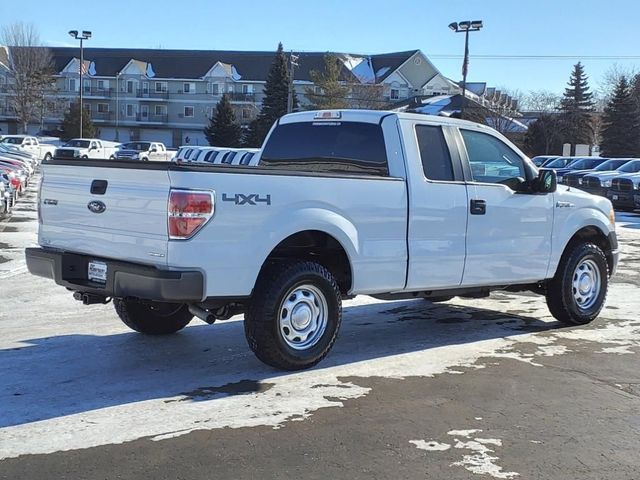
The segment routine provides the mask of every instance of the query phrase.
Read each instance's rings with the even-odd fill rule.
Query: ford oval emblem
[[[106,210],[106,206],[103,202],[95,200],[88,203],[88,209],[92,212],[98,214],[102,213]]]

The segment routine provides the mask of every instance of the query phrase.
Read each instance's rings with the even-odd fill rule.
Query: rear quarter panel
[[[210,172],[199,173],[170,171],[172,188],[206,189],[215,192],[215,215],[203,229],[190,240],[168,242],[168,264],[190,269],[199,269],[206,273],[206,294],[211,297],[250,295],[261,267],[271,251],[283,240],[293,234],[307,230],[318,230],[333,236],[344,248],[349,258],[353,273],[352,293],[370,293],[397,290],[404,287],[406,262],[406,188],[403,180],[383,179],[333,178],[289,175],[241,174]],[[237,194],[249,195],[258,194],[263,200],[269,196],[270,203],[238,204],[233,200]]]

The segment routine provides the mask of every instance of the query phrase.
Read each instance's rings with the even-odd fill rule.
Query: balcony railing
[[[147,113],[138,113],[135,118],[138,122],[161,123],[168,123],[168,114],[161,114],[159,115]]]
[[[89,97],[110,97],[115,94],[115,90],[111,88],[102,88],[104,89],[84,87],[83,91],[83,95]]]
[[[165,100],[169,98],[169,91],[158,91],[151,89],[148,90],[144,89],[136,89],[136,96],[139,98],[161,99],[165,99]]]
[[[227,94],[230,101],[245,102],[255,102],[256,98],[256,94],[254,93],[231,92]]]
[[[91,116],[92,120],[102,121],[106,121],[111,120],[115,117],[113,112],[91,112]]]

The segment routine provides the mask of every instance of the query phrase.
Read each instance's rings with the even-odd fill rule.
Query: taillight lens
[[[182,240],[190,238],[198,232],[207,222],[213,215],[215,207],[213,193],[208,191],[182,190],[170,190],[168,209],[168,229],[170,239]]]

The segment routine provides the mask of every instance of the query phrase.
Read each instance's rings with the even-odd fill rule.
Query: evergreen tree
[[[310,88],[305,88],[305,94],[310,103],[309,109],[313,110],[330,109],[337,109],[348,108],[349,104],[348,99],[349,87],[341,81],[341,75],[342,65],[338,57],[332,54],[327,54],[324,58],[324,67],[322,71],[311,70],[310,77],[315,86]],[[321,88],[321,93],[316,93],[315,87]]]
[[[209,120],[208,126],[204,128],[204,133],[208,141],[211,146],[226,147],[236,148],[240,146],[242,134],[242,127],[237,123],[235,115],[227,95],[225,94],[217,104],[215,114]]]
[[[636,107],[638,111],[638,115],[640,116],[640,73],[633,76],[630,87],[631,89],[631,94],[634,100]]]
[[[640,119],[638,113],[638,107],[632,93],[632,87],[623,75],[619,81],[611,98],[604,110],[601,151],[604,156],[621,158],[640,156]]]
[[[564,142],[574,144],[590,144],[593,142],[594,132],[592,113],[594,110],[593,94],[589,91],[588,79],[581,63],[575,64],[571,75],[570,80],[560,103],[561,121],[561,127]]]
[[[80,137],[80,106],[79,101],[75,101],[65,113],[62,121],[60,137],[62,140],[67,141],[71,139]],[[85,111],[82,117],[83,130],[82,135],[85,138],[94,138],[96,135],[96,129],[91,119],[90,112],[85,103]]]
[[[282,43],[279,43],[278,48],[267,78],[264,90],[264,97],[261,110],[257,118],[250,125],[243,143],[247,146],[256,147],[260,147],[273,124],[279,118],[287,113],[290,82],[289,70],[287,65],[288,61],[284,53]],[[297,99],[294,94],[294,107],[297,106]]]
[[[524,138],[524,145],[525,149],[531,156],[544,155],[562,154],[562,140],[559,125],[559,119],[557,115],[546,114],[542,114],[536,121],[530,124]]]

